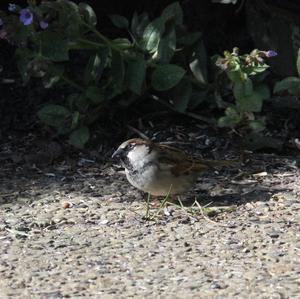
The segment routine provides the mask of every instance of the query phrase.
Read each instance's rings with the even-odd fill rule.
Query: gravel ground
[[[190,207],[187,203],[185,209],[171,204],[165,209],[151,208],[152,220],[145,220],[145,196],[129,185],[120,169],[111,164],[100,165],[81,155],[72,162],[61,161],[42,167],[36,167],[17,158],[6,159],[0,169],[0,295],[1,299],[14,298],[211,298],[300,298],[300,175],[294,157],[281,157],[274,155],[252,154],[240,170],[222,170],[203,176],[195,188],[187,197],[195,199],[208,208]]]

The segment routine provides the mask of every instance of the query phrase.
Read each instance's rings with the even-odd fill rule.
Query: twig
[[[142,132],[139,130],[129,125],[127,125],[128,129],[129,129],[140,136],[142,138],[146,140],[150,140],[150,138]]]

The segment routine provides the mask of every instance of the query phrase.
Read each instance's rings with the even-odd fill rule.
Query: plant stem
[[[92,26],[85,22],[83,22],[81,23],[85,26],[97,36],[108,46],[112,49],[116,51],[121,52],[121,49],[119,48],[114,44],[107,38]]]
[[[75,87],[78,90],[82,92],[86,91],[85,90],[84,88],[70,79],[65,76],[62,75],[61,78],[63,80],[71,86]]]
[[[94,46],[94,47],[98,48],[102,48],[106,47],[106,45],[99,43],[84,39],[79,39],[77,40],[88,45]]]
[[[150,214],[149,216],[150,212],[150,197],[151,197],[150,193],[148,193],[146,207],[145,219],[147,219],[148,221]]]

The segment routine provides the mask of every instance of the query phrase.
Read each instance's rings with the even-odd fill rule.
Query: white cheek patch
[[[149,158],[150,158],[148,146],[142,145],[138,145],[140,146],[137,146],[127,154],[127,156],[134,168],[139,168],[143,167],[144,164],[147,163]]]

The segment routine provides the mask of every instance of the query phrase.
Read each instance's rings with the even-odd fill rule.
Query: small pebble
[[[71,207],[71,203],[69,202],[64,202],[62,205],[63,208],[66,209],[70,208]]]

